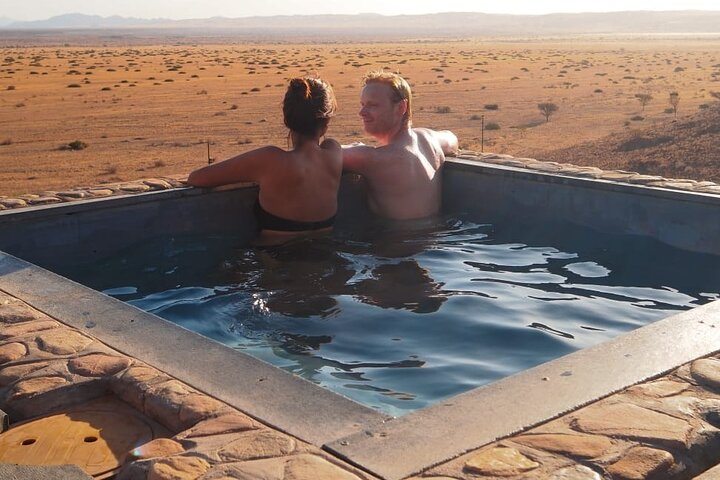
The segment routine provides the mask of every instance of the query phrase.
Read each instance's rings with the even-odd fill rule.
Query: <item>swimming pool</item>
[[[609,234],[566,224],[539,222],[484,222],[474,213],[453,212],[420,226],[345,219],[331,236],[297,241],[281,247],[261,249],[242,246],[236,237],[188,235],[163,237],[123,251],[103,261],[59,270],[61,274],[305,378],[394,417],[595,344],[677,312],[706,303],[720,297],[720,257],[670,247],[646,236]]]
[[[664,318],[646,326],[394,419],[271,365],[56,274],[77,265],[97,263],[143,245],[162,244],[170,239],[181,248],[195,236],[228,247],[223,238],[239,239],[240,245],[248,245],[255,227],[252,212],[258,189],[249,184],[219,190],[180,189],[88,200],[0,212],[0,290],[118,351],[154,367],[261,421],[336,454],[384,478],[402,478],[486,444],[543,423],[640,382],[650,380],[694,360],[716,353],[720,338],[720,302],[714,302]],[[523,164],[519,159],[499,158],[508,165],[487,165],[479,155],[447,160],[443,177],[443,205],[450,218],[492,226],[495,235],[530,247],[549,246],[564,253],[582,253],[563,240],[565,223],[581,227],[581,236],[626,234],[629,242],[638,237],[687,252],[720,256],[720,195],[706,192],[703,183],[697,191],[648,186],[620,181],[616,177],[629,178],[630,174],[609,172],[608,180],[590,178],[584,173],[545,173],[557,166],[545,165],[539,172],[509,165]],[[702,261],[676,260],[661,253],[655,262],[676,277],[668,265],[675,265],[693,291],[713,296],[711,288],[704,284]],[[340,191],[341,218],[356,223],[362,200],[346,177]],[[594,261],[614,274],[621,271],[610,262]],[[630,260],[645,251],[645,247],[628,250]],[[618,319],[612,310],[603,315],[611,322]],[[507,235],[512,224],[520,234]],[[445,300],[442,309],[456,300]],[[621,256],[619,266],[629,260]]]

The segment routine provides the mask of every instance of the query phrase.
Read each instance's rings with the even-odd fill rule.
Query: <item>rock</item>
[[[0,322],[7,323],[19,323],[34,320],[40,315],[29,307],[23,304],[7,304],[5,305],[0,305]]]
[[[87,346],[93,342],[93,340],[80,333],[73,330],[63,330],[59,331],[49,331],[40,333],[36,338],[36,342],[40,350],[58,355],[69,355],[77,353],[81,351]]]
[[[158,179],[147,179],[142,182],[148,186],[155,190],[164,190],[171,189],[172,185],[164,180]]]
[[[612,171],[604,171],[599,178],[603,180],[613,181],[618,182],[629,182],[635,174],[634,172]]]
[[[518,475],[538,468],[540,464],[523,455],[517,450],[513,448],[501,447],[494,447],[475,454],[465,463],[464,469],[469,472],[492,476],[507,477]]]
[[[8,366],[0,371],[0,386],[5,386],[15,382],[35,371],[43,368],[47,366],[47,363],[37,362],[38,363],[20,364],[21,365]]]
[[[177,380],[169,380],[169,381],[156,385],[151,386],[145,390],[144,412],[150,417],[155,419],[172,431],[179,432],[185,429],[183,424],[179,419],[179,412],[184,401],[184,397],[190,393],[187,387]]]
[[[139,446],[135,448],[128,453],[126,461],[133,461],[157,457],[165,457],[174,455],[185,451],[184,447],[179,443],[171,439],[165,438],[158,438]]]
[[[563,468],[552,473],[548,480],[602,480],[602,477],[598,473],[583,465],[576,465]]]
[[[308,454],[303,454],[290,458],[285,465],[285,473],[284,480],[358,480],[359,477],[335,465],[320,457]]]
[[[555,162],[543,162],[531,159],[527,159],[526,167],[533,170],[544,172],[557,172],[561,171],[563,167],[559,164]]]
[[[151,466],[148,472],[147,480],[195,480],[209,470],[210,466],[207,461],[196,457],[178,456],[163,459],[156,462]]]
[[[720,390],[720,360],[713,358],[704,358],[692,362],[690,373],[693,379],[703,385]]]
[[[650,397],[657,398],[662,398],[676,395],[683,392],[689,388],[689,384],[668,380],[660,380],[649,383],[636,385],[628,389],[628,393],[639,394]]]
[[[5,327],[0,332],[0,339],[6,339],[40,331],[56,328],[60,326],[58,322],[51,320],[42,320],[40,321],[30,321]]]
[[[21,208],[27,206],[27,202],[25,200],[17,198],[6,198],[8,199],[4,199],[0,200],[0,204],[4,206],[5,207],[12,209],[13,208]]]
[[[15,400],[22,397],[32,396],[50,391],[68,383],[68,381],[64,378],[56,376],[52,376],[50,377],[37,377],[19,381],[12,389],[11,398]]]
[[[150,186],[140,183],[132,183],[128,184],[124,184],[119,187],[120,190],[124,192],[139,193],[146,192],[150,190]]]
[[[58,191],[57,196],[62,197],[66,197],[72,199],[80,199],[84,198],[88,196],[88,193],[84,191],[80,190],[75,190],[73,191],[67,191],[59,192]]]
[[[27,355],[28,351],[26,346],[22,343],[12,342],[0,346],[0,364],[2,364],[17,360]]]
[[[238,432],[253,430],[260,428],[260,424],[245,415],[237,413],[228,414],[202,421],[193,427],[185,436],[187,438],[192,438]]]
[[[286,435],[272,430],[264,429],[259,430],[244,432],[237,435],[237,439],[222,448],[218,453],[219,457],[225,462],[231,462],[283,456],[292,453],[295,449],[295,440]]]
[[[657,475],[669,469],[674,463],[674,458],[669,452],[648,447],[641,446],[637,446],[630,449],[626,453],[618,462],[614,463],[607,467],[608,473],[612,474],[614,478],[618,478],[624,480],[642,480],[646,479],[652,475]]]
[[[90,189],[87,193],[93,197],[101,197],[112,196],[115,192],[111,189]]]
[[[612,448],[613,444],[611,440],[606,437],[597,435],[571,434],[527,434],[513,438],[512,441],[529,447],[535,448],[573,457],[586,458],[595,458],[603,455]]]
[[[113,375],[125,369],[130,365],[131,361],[127,358],[98,353],[94,353],[74,358],[68,362],[68,367],[70,372],[87,377],[101,377]]]
[[[635,184],[646,184],[650,182],[659,182],[667,180],[660,176],[640,174],[636,174],[629,177],[629,182]]]
[[[575,428],[583,432],[653,442],[687,449],[687,439],[692,429],[691,425],[684,421],[665,414],[660,413],[630,404],[615,404],[601,403],[581,410],[573,414]]]
[[[62,199],[52,196],[46,196],[42,197],[30,199],[29,198],[28,203],[33,206],[44,205],[49,204],[58,203],[62,202]]]
[[[154,385],[169,381],[170,377],[153,368],[143,365],[134,365],[121,374],[113,377],[110,382],[110,386],[113,392],[121,399],[135,408],[140,411],[144,411],[145,392]]]
[[[202,420],[221,413],[228,410],[228,406],[209,396],[197,393],[192,393],[186,396],[180,408],[179,415],[180,422],[184,425],[185,429],[189,428]]]
[[[286,462],[286,458],[273,458],[269,459],[256,460],[239,463],[227,464],[221,464],[214,467],[206,474],[201,478],[204,480],[284,480],[284,471]]]

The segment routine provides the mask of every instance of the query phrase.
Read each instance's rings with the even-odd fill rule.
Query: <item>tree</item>
[[[644,93],[637,93],[639,94],[635,94],[635,96],[641,104],[643,113],[645,107],[653,98],[650,94]]]
[[[671,92],[669,95],[669,102],[672,107],[675,118],[677,115],[677,109],[679,102],[679,93],[677,92]]]
[[[540,111],[545,117],[547,123],[551,115],[556,112],[559,108],[556,104],[548,102],[543,103],[539,103],[537,106]]]

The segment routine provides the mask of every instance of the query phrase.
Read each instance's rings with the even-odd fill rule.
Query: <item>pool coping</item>
[[[188,331],[38,267],[0,252],[0,289],[122,352],[147,363],[210,395],[283,431],[321,447],[354,465],[386,479],[405,478],[474,449],[555,418],[635,384],[659,376],[690,361],[716,353],[720,347],[720,302],[715,302],[659,321],[593,347],[574,353],[397,419],[392,419],[252,358],[242,360],[234,375],[224,376],[227,360],[222,357],[230,352],[233,361],[245,356]],[[501,166],[500,171],[518,172],[552,181],[597,185],[601,182],[549,173],[525,170],[512,166]],[[653,186],[642,188],[649,194],[676,197],[688,194]],[[34,207],[23,214],[50,215],[56,205]],[[112,198],[119,202],[140,202],[150,197],[142,194]],[[261,385],[261,389],[234,389],[219,381]],[[720,203],[720,196],[695,191],[697,200]],[[613,181],[600,179],[604,188],[638,188]],[[162,195],[194,195],[202,192],[182,188]],[[138,328],[137,318],[152,318],[145,330]],[[94,208],[89,202],[78,202],[73,208]],[[127,335],[130,328],[139,339],[140,343]],[[483,165],[475,159],[470,159],[474,168]],[[553,397],[547,399],[547,388],[553,388]],[[598,361],[604,366],[600,371],[595,370]],[[172,357],[159,355],[166,349]],[[188,352],[192,352],[192,362],[187,362]],[[97,323],[90,318],[103,318]]]
[[[40,311],[84,333],[92,336],[119,352],[142,361],[230,405],[271,426],[318,446],[345,435],[386,420],[387,416],[241,352],[235,350],[163,319],[8,254],[0,251],[0,289]]]

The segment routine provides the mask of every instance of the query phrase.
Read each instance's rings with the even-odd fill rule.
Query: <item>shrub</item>
[[[603,93],[603,90],[598,88],[599,89],[595,89],[594,92],[595,93]]]
[[[435,113],[442,114],[446,114],[451,112],[451,108],[448,106],[439,106],[435,108]]]
[[[663,112],[667,114],[672,114],[674,113],[674,109],[672,108],[665,108]]]
[[[483,107],[487,110],[498,110],[499,108],[498,104],[487,104]]]
[[[470,120],[479,120],[483,117],[482,116],[477,114],[473,114],[470,118]]]
[[[10,145],[12,144],[12,140],[8,138],[1,141],[0,142],[0,146],[5,146]]]
[[[63,145],[59,147],[59,150],[71,150],[76,151],[85,149],[89,145],[84,142],[77,140],[76,140],[64,145]]]
[[[629,119],[632,121],[640,121],[644,120],[644,117],[639,115],[636,115],[632,117]]]
[[[13,85],[8,85],[10,86],[7,86],[6,90],[14,90],[17,88]]]
[[[500,128],[499,124],[494,122],[488,122],[485,126],[485,130],[499,130]]]
[[[70,84],[66,87],[69,88],[81,88],[81,85],[76,83],[72,83],[74,84]]]

